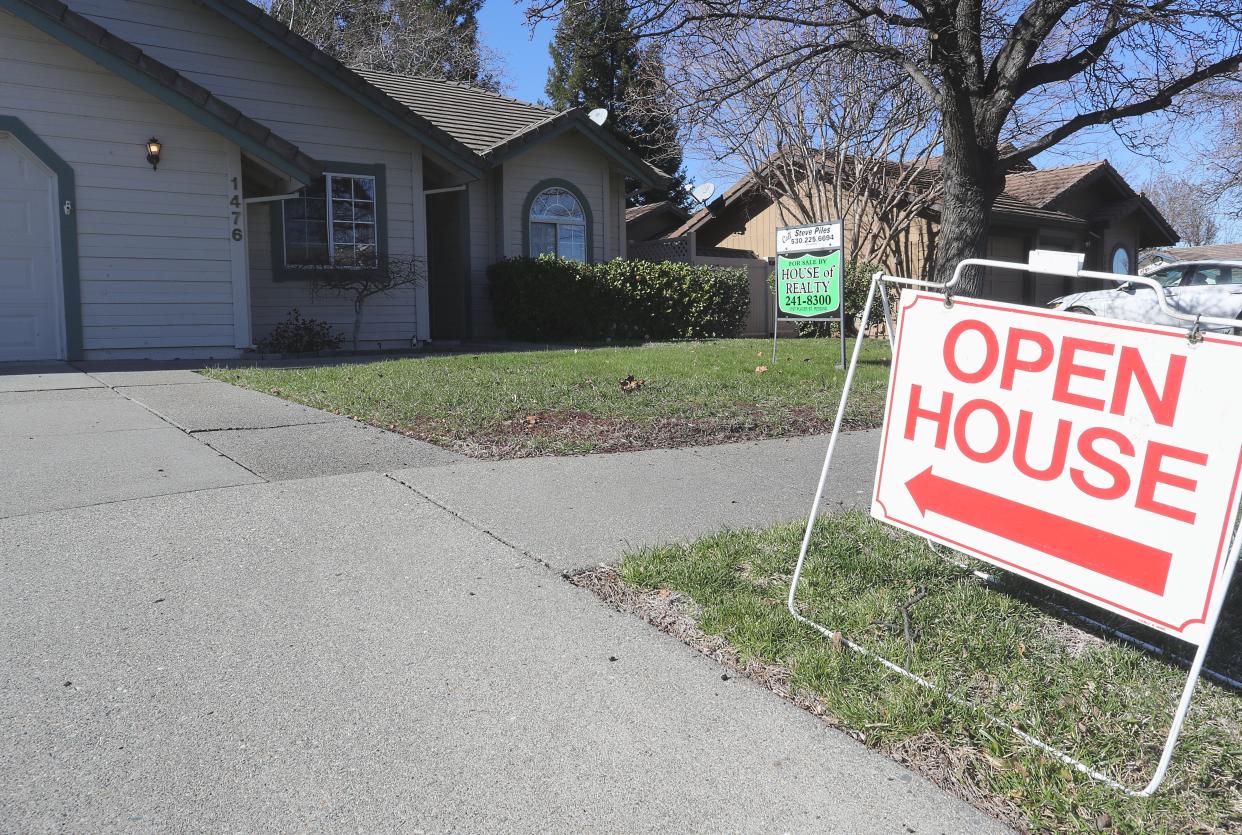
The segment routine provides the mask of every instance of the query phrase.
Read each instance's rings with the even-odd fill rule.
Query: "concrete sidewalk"
[[[683,537],[724,525],[804,514],[823,439],[684,451],[494,464],[464,460],[387,433],[378,445],[347,440],[361,428],[336,416],[302,412],[272,397],[182,378],[72,379],[52,370],[58,389],[0,393],[0,437],[29,462],[11,484],[0,541],[0,831],[578,831],[1001,832],[1003,826],[746,680],[722,681],[719,666],[635,619],[615,612],[540,563],[566,567],[617,557],[618,546]],[[842,502],[869,481],[865,435],[856,437],[857,478],[839,486]],[[176,485],[158,476],[157,457],[179,462]]]
[[[535,458],[496,462],[467,461],[433,469],[399,470],[392,477],[487,532],[563,572],[615,561],[624,551],[642,546],[689,540],[727,528],[763,525],[807,518],[828,442],[825,437],[807,437],[694,448],[558,458]],[[880,433],[862,432],[843,436],[825,494],[824,513],[866,505],[872,486]]]

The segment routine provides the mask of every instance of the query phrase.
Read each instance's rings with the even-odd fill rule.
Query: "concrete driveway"
[[[180,372],[111,374],[49,368],[0,377],[0,450],[7,479],[0,526],[0,832],[390,831],[577,831],[1000,832],[999,824],[745,679],[724,681],[716,664],[563,581],[558,570],[616,558],[623,546],[689,536],[718,526],[800,516],[823,441],[496,464],[472,461],[326,414]],[[837,501],[857,501],[871,438],[854,440],[858,473],[837,483]]]

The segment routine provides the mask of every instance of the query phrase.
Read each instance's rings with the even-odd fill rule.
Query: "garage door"
[[[54,208],[55,176],[12,135],[0,132],[0,361],[63,358],[61,289]]]

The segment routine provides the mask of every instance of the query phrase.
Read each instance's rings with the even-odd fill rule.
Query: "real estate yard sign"
[[[1218,595],[1239,503],[1242,465],[1242,393],[1231,382],[1242,359],[1242,339],[1211,334],[1196,342],[1180,329],[1106,320],[975,299],[957,299],[950,308],[938,294],[907,289],[903,295],[871,515],[1196,645],[1209,639],[1209,610]]]
[[[845,313],[843,299],[843,246],[841,221],[781,228],[776,231],[776,309],[774,323],[773,364],[777,357],[777,331],[780,321],[829,321],[835,318],[840,321],[841,361],[845,365]]]

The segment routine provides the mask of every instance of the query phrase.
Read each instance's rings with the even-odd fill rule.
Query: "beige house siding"
[[[761,208],[741,202],[728,209],[697,236],[698,246],[718,246],[750,251],[765,259],[774,258],[776,229],[799,224],[787,198],[778,202],[785,207],[785,220],[781,220],[781,206],[771,202]],[[900,259],[893,257],[880,266],[891,272],[904,272],[917,277],[924,268],[928,251],[927,242],[932,232],[932,224],[920,218],[911,224],[897,242],[901,254]],[[852,250],[857,242],[855,225],[847,220],[843,226],[847,247]]]
[[[281,55],[211,11],[186,0],[70,0],[73,8],[199,83],[321,161],[384,165],[386,173],[388,246],[391,254],[425,256],[425,246],[418,243],[423,208],[420,144],[341,93],[336,92]],[[250,280],[254,335],[257,340],[296,307],[305,315],[323,319],[347,334],[352,330],[353,305],[329,294],[313,294],[308,281],[273,279],[269,207],[263,204],[248,208]],[[426,289],[420,288],[368,300],[361,341],[368,347],[403,347],[420,331],[426,335]],[[181,149],[170,137],[164,143],[170,165]]]
[[[232,249],[229,238],[228,173],[240,154],[235,145],[8,13],[0,14],[0,114],[17,117],[75,170],[83,348],[88,358],[143,356],[172,357],[214,357],[235,355]],[[170,150],[156,172],[146,161],[143,141],[157,133]]]
[[[619,256],[621,235],[608,233],[610,223],[623,223],[624,199],[610,184],[610,169],[603,156],[589,141],[576,134],[565,134],[537,145],[503,164],[503,214],[504,257],[527,255],[523,248],[527,221],[522,215],[526,200],[538,184],[550,178],[569,181],[579,189],[588,202],[592,217],[590,251],[592,260],[606,260]]]

